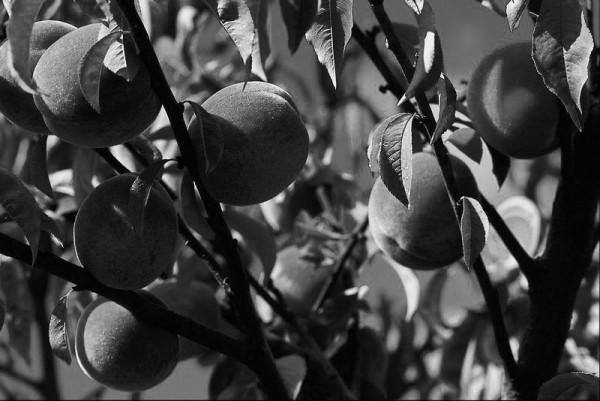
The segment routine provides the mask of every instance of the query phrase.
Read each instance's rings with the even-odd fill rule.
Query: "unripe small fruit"
[[[413,172],[410,195],[410,209],[406,208],[387,188],[379,177],[376,181],[371,192],[368,208],[370,229],[375,241],[381,250],[397,262],[410,268],[423,270],[439,268],[450,264],[462,257],[462,245],[461,234],[450,202],[448,198],[441,171],[435,156],[428,152],[413,153]],[[462,195],[478,198],[479,194],[475,180],[467,166],[456,157],[449,155],[458,187]]]
[[[178,338],[176,334],[144,323],[137,319],[130,311],[116,303],[100,296],[87,307],[78,322],[75,346],[78,363],[87,376],[100,383],[115,390],[126,391],[144,391],[161,383],[172,373],[178,361]],[[140,295],[157,304],[164,306],[156,297],[145,291],[139,291]]]
[[[557,132],[560,120],[562,105],[560,101],[545,85],[542,78],[538,73],[531,55],[531,42],[521,42],[506,45],[495,49],[482,60],[474,70],[468,85],[467,99],[470,116],[477,131],[493,148],[511,157],[528,159],[544,155],[557,148],[559,144]]]
[[[0,47],[0,112],[12,123],[26,130],[36,133],[50,133],[41,114],[34,103],[33,95],[24,91],[18,84],[17,80],[12,76],[9,65],[10,59],[10,51],[9,42],[7,39]],[[43,53],[56,41],[68,33],[76,29],[74,26],[60,21],[48,20],[34,23],[31,34],[30,45],[30,67],[34,69]]]
[[[203,107],[214,117],[222,132],[224,139],[224,147],[222,157],[212,172],[202,178],[209,193],[219,202],[232,205],[249,205],[263,202],[275,196],[287,187],[296,177],[304,165],[308,154],[308,133],[300,117],[284,91],[274,85],[263,83],[257,85],[248,83],[250,89],[242,91],[243,82],[224,89],[216,93],[204,102]],[[199,136],[200,125],[194,116],[189,126],[189,132],[193,139]]]
[[[221,318],[219,305],[215,297],[214,291],[208,285],[198,281],[191,281],[188,286],[183,287],[175,281],[167,281],[151,286],[148,290],[157,297],[176,313],[189,318],[199,323],[215,329],[219,328]],[[179,361],[183,360],[196,356],[201,356],[207,352],[209,348],[180,336]]]
[[[126,290],[139,289],[149,284],[168,268],[177,243],[177,219],[175,210],[168,195],[162,186],[156,183],[152,187],[143,218],[143,230],[140,234],[133,228],[129,208],[130,189],[137,175],[127,173],[111,178],[92,190],[82,204],[76,216],[73,233],[75,251],[80,262],[98,281],[110,287]]]
[[[132,81],[128,82],[105,67],[102,68],[99,89],[101,113],[96,112],[84,97],[79,80],[79,70],[82,59],[90,48],[97,42],[101,24],[91,24],[79,28],[56,41],[41,57],[34,71],[33,76],[40,89],[40,93],[34,96],[34,101],[44,118],[45,123],[53,134],[65,141],[79,146],[95,148],[112,146],[126,142],[136,136],[151,124],[158,114],[161,106],[158,98],[151,87],[149,72],[140,60],[139,69]]]

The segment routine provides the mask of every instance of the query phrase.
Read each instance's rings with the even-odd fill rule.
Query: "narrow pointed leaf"
[[[511,32],[515,30],[519,25],[521,16],[528,6],[529,0],[509,0],[506,4],[506,16],[509,28]]]
[[[492,161],[492,171],[497,181],[499,189],[503,184],[508,175],[511,163],[509,157],[498,151],[491,146],[486,144],[488,149],[490,153]]]
[[[456,111],[457,94],[455,89],[448,77],[444,74],[442,74],[438,83],[438,92],[440,109],[436,127],[431,139],[431,144],[438,140],[446,130],[450,128],[453,124]]]
[[[139,60],[136,54],[136,46],[133,38],[130,33],[122,32],[122,34],[114,41],[110,45],[103,61],[105,67],[114,73],[124,78],[127,82],[131,82],[135,77],[139,70]]]
[[[29,192],[21,180],[10,171],[0,168],[0,203],[6,211],[19,226],[23,231],[29,243],[31,250],[34,263],[37,256],[38,247],[41,229],[41,211],[35,200],[34,196]]]
[[[406,113],[397,114],[395,119],[388,124],[383,133],[379,155],[379,167],[381,178],[383,182],[391,193],[406,206],[410,208],[410,192],[412,177],[412,128],[414,115]]]
[[[211,114],[206,111],[203,107],[192,101],[183,101],[190,104],[194,112],[197,122],[198,120],[200,135],[194,136],[194,143],[197,153],[201,155],[199,162],[201,170],[203,168],[206,175],[212,172],[220,160],[224,149],[224,139],[220,128]]]
[[[300,356],[296,354],[292,354],[279,358],[275,361],[276,367],[280,374],[286,388],[291,398],[296,399],[301,387],[303,381],[306,375],[307,369],[306,361]]]
[[[280,4],[283,20],[287,29],[288,37],[288,47],[293,55],[296,52],[305,34],[312,25],[317,13],[319,0],[282,0]]]
[[[64,245],[64,237],[59,227],[55,221],[43,212],[41,212],[41,229],[46,232],[50,233],[58,242],[61,247],[65,246]]]
[[[265,277],[270,277],[277,255],[277,248],[274,234],[270,226],[249,216],[239,212],[231,208],[227,208],[224,212],[224,217],[228,225],[233,229],[240,233],[252,251],[258,256],[261,261],[265,275]]]
[[[503,17],[507,16],[503,8],[499,6],[496,2],[496,0],[475,0],[483,6]]]
[[[106,0],[73,0],[85,14],[94,19],[107,21],[112,15],[109,10],[108,3]]]
[[[69,293],[60,298],[53,311],[50,317],[49,328],[48,332],[51,349],[55,356],[56,356],[65,362],[70,366],[72,360],[68,335],[67,322],[67,302],[70,291]]]
[[[345,48],[351,36],[351,32],[353,24],[353,0],[321,0],[317,14],[312,25],[305,35],[307,40],[314,49],[319,61],[327,70],[334,87],[337,87],[337,81],[341,73],[343,59]]]
[[[402,103],[419,93],[427,91],[437,84],[444,67],[443,57],[441,43],[439,36],[435,29],[435,18],[433,8],[425,0],[421,13],[417,15],[417,19],[419,31],[419,54],[414,74],[408,88],[399,103]]]
[[[219,19],[219,20],[235,44],[242,58],[244,65],[249,69],[251,66],[251,60],[253,51],[255,31],[254,23],[250,9],[244,0],[202,0]]]
[[[418,308],[420,299],[420,284],[413,270],[399,264],[387,256],[385,257],[402,282],[406,296],[406,313],[403,319],[407,322],[411,321]]]
[[[130,194],[128,206],[129,215],[131,219],[131,223],[134,229],[138,233],[142,233],[143,229],[144,216],[145,208],[149,199],[152,186],[161,170],[167,162],[176,161],[173,159],[165,159],[154,162],[146,168],[137,177],[134,181],[130,189]]]
[[[101,113],[100,104],[100,80],[104,66],[103,62],[108,50],[112,43],[118,39],[122,33],[121,31],[114,31],[103,37],[88,50],[81,61],[79,69],[79,84],[83,94],[89,104],[96,112]]]
[[[475,162],[480,163],[483,155],[483,149],[482,140],[475,130],[468,128],[460,128],[452,133],[448,138],[447,142],[451,143],[459,149],[463,153]]]
[[[159,160],[163,159],[162,153],[154,144],[150,139],[144,135],[139,135],[135,137],[128,142],[145,160],[155,162]]]
[[[461,228],[461,232],[464,257],[467,267],[471,267],[485,246],[489,233],[489,222],[487,216],[478,201],[472,198],[463,196],[461,199],[462,205]]]
[[[412,9],[414,13],[418,15],[421,13],[424,6],[424,0],[405,0],[405,3]]]
[[[47,144],[47,136],[42,134],[36,142],[31,146],[28,157],[31,181],[34,185],[45,194],[53,200],[55,197],[50,182],[47,167],[47,156],[46,152]]]
[[[30,63],[30,41],[33,25],[44,1],[45,0],[21,0],[11,3],[11,16],[7,30],[7,34],[10,45],[10,60],[9,67],[19,86],[25,91],[29,93],[35,94],[37,89],[36,85],[32,78],[32,69]]]
[[[201,210],[194,183],[188,171],[186,170],[183,175],[180,190],[180,194],[182,206],[182,211],[185,221],[191,228],[197,232],[204,238],[212,241],[215,237],[215,233],[208,223]]]
[[[585,22],[584,14],[580,4],[579,0],[543,0],[539,16],[534,27],[532,47],[533,58],[537,69],[550,91],[560,98],[578,129],[581,131],[583,126],[583,117],[581,101],[581,92],[588,78],[588,66],[591,53],[594,47],[593,38]]]
[[[247,4],[251,12],[254,24],[255,30],[252,58],[251,72],[264,81],[268,81],[265,70],[265,63],[271,53],[269,31],[269,0],[247,0]]]

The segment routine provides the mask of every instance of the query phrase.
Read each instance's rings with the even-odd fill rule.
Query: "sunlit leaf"
[[[475,0],[483,6],[503,17],[507,16],[503,8],[499,6],[496,2],[498,0]]]
[[[506,17],[508,22],[509,30],[514,31],[519,25],[521,16],[527,7],[530,0],[509,0],[506,4]]]
[[[413,150],[412,143],[414,115],[406,113],[397,114],[395,119],[388,124],[383,133],[379,155],[379,169],[382,181],[391,193],[406,206],[410,209],[410,193],[412,178],[412,158]]]
[[[433,9],[428,2],[424,1],[421,13],[417,15],[417,19],[419,31],[419,54],[413,77],[405,93],[400,100],[399,104],[413,97],[418,93],[424,92],[434,87],[438,82],[443,71],[444,66],[441,42],[438,34],[435,28],[435,18]]]
[[[334,87],[336,87],[338,78],[340,77],[345,48],[351,36],[351,32],[353,24],[353,0],[321,0],[317,14],[312,25],[305,35],[307,40],[313,47],[319,61],[327,70]]]
[[[442,74],[438,82],[439,108],[440,109],[435,130],[432,136],[430,143],[432,144],[440,138],[444,132],[452,126],[456,111],[457,95],[453,85],[445,74]]]
[[[10,45],[10,50],[9,54],[10,60],[9,67],[19,86],[25,91],[29,93],[35,94],[37,89],[36,85],[32,78],[32,70],[30,62],[30,41],[33,25],[44,1],[45,0],[21,0],[12,2],[10,6],[11,12],[11,16],[7,30],[7,34]]]
[[[21,180],[10,171],[0,168],[0,203],[6,211],[19,226],[23,231],[29,243],[31,249],[33,261],[36,260],[41,229],[41,211],[35,200],[34,196],[29,192]]]
[[[283,20],[287,29],[288,37],[288,46],[292,54],[296,52],[307,31],[312,25],[317,13],[319,0],[282,0],[280,4]]]
[[[65,362],[70,365],[72,360],[68,335],[67,322],[67,302],[69,294],[66,294],[59,299],[50,317],[49,327],[48,331],[50,346],[53,354]]]
[[[417,15],[421,13],[423,9],[424,5],[424,0],[405,0],[405,2],[414,12]]]
[[[54,200],[55,196],[50,183],[47,167],[47,156],[46,152],[47,136],[42,134],[36,142],[30,147],[28,157],[30,176],[33,184],[45,194]]]
[[[487,216],[478,201],[472,198],[463,196],[461,199],[462,205],[461,228],[461,233],[464,257],[467,266],[471,267],[485,246],[489,233],[489,222]]]
[[[420,284],[413,270],[399,264],[392,259],[385,256],[391,266],[402,282],[406,298],[406,311],[404,319],[407,323],[411,321],[418,308],[420,299]]]
[[[532,52],[535,65],[549,90],[560,98],[578,129],[581,131],[583,126],[583,115],[581,101],[582,90],[588,78],[588,66],[591,53],[594,47],[593,38],[585,22],[584,13],[578,0],[544,0],[533,33]]]
[[[144,212],[154,183],[161,170],[167,162],[175,160],[173,159],[163,159],[155,162],[151,164],[140,174],[135,179],[130,189],[130,195],[128,205],[128,214],[130,217],[132,226],[137,233],[142,233],[144,225]]]

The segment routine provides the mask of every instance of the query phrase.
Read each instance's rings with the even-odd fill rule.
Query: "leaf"
[[[471,128],[460,128],[451,134],[446,141],[449,142],[455,146],[463,153],[471,159],[478,163],[481,163],[483,152],[483,147],[481,139],[478,133]]]
[[[38,140],[34,142],[30,148],[28,156],[30,175],[33,184],[45,194],[52,199],[56,199],[50,183],[47,167],[47,154],[46,150],[47,146],[47,135],[41,135]]]
[[[300,355],[292,354],[276,359],[275,363],[286,388],[292,399],[296,399],[299,393],[303,381],[306,375],[307,370],[306,361]]]
[[[67,302],[70,292],[60,298],[53,311],[50,317],[49,328],[48,332],[51,349],[55,356],[56,356],[65,362],[70,366],[72,360],[68,335],[67,320]]]
[[[462,214],[460,223],[464,257],[467,267],[471,267],[485,246],[489,233],[489,222],[487,216],[478,201],[470,197],[461,196],[462,210]]]
[[[419,53],[413,77],[405,93],[400,100],[398,104],[403,103],[417,94],[427,91],[437,84],[444,67],[443,56],[440,38],[435,29],[435,19],[434,12],[429,3],[424,1],[421,13],[417,15],[420,42]]]
[[[549,90],[560,98],[578,129],[581,131],[583,126],[583,117],[581,101],[581,92],[588,78],[588,65],[594,45],[592,36],[585,22],[584,13],[578,0],[545,0],[542,4],[539,16],[535,24],[533,32],[532,52],[535,65]]]
[[[235,44],[242,58],[244,64],[249,70],[251,67],[251,61],[254,45],[255,27],[251,12],[245,0],[202,0],[218,18],[221,23]]]
[[[424,0],[405,0],[405,3],[413,10],[415,14],[419,15],[421,13],[424,6]]]
[[[3,297],[5,302],[7,318],[5,322],[9,337],[8,346],[24,359],[27,364],[31,365],[31,329],[34,318],[33,303],[26,276],[26,271],[19,261],[0,255],[0,290],[4,295]]]
[[[56,222],[51,218],[43,212],[41,210],[41,229],[46,232],[50,233],[58,242],[61,247],[64,247],[64,238],[62,233]]]
[[[154,144],[150,139],[144,135],[139,135],[127,142],[147,161],[155,162],[163,159],[162,153]]]
[[[483,6],[495,12],[499,15],[503,17],[507,16],[506,15],[505,11],[494,1],[496,0],[475,0]]]
[[[312,25],[317,13],[319,0],[282,0],[280,4],[283,20],[287,29],[288,37],[288,47],[293,55],[296,52],[305,34]]]
[[[252,57],[252,63],[251,72],[264,81],[268,81],[264,67],[267,60],[271,52],[269,33],[269,0],[248,0],[248,3],[253,5],[254,7],[249,6],[252,12],[255,28],[255,32]]]
[[[1,298],[0,301],[0,333],[4,325],[6,314],[6,309],[4,301]],[[0,267],[1,269],[1,265]]]
[[[204,168],[204,173],[208,174],[213,171],[222,157],[224,146],[224,138],[221,129],[211,114],[204,109],[203,107],[192,101],[187,100],[183,102],[190,104],[194,112],[198,128],[199,135],[194,135],[192,140],[197,152],[203,156],[198,161],[201,169]],[[193,119],[190,126],[194,123]]]
[[[176,161],[173,159],[164,159],[152,163],[141,172],[134,181],[130,189],[130,193],[128,205],[128,214],[130,217],[133,229],[139,234],[143,233],[144,217],[145,208],[149,199],[152,186],[161,170],[167,162]]]
[[[103,61],[111,44],[118,39],[122,32],[120,31],[114,31],[105,36],[93,45],[89,49],[81,60],[79,68],[79,84],[82,92],[87,101],[97,113],[101,113],[100,102],[100,82],[104,66]]]
[[[589,400],[598,399],[600,391],[600,381],[597,375],[581,372],[570,372],[557,375],[542,385],[539,390],[538,395],[538,400],[557,400],[580,399],[585,399]]]
[[[509,0],[506,4],[506,16],[509,28],[511,32],[515,30],[519,25],[521,16],[527,7],[530,0]]]
[[[413,270],[399,264],[389,257],[385,256],[386,259],[389,263],[402,282],[406,297],[406,311],[404,319],[407,323],[411,321],[418,308],[420,299],[420,284]]]
[[[139,60],[136,53],[136,46],[133,38],[131,34],[123,31],[118,39],[112,42],[103,61],[105,67],[112,72],[130,82],[134,79],[139,70]]]
[[[37,256],[41,227],[41,211],[35,200],[34,196],[29,192],[21,180],[10,171],[0,168],[0,203],[6,211],[19,226],[23,231],[29,243],[32,254],[32,264],[34,263]]]
[[[109,10],[107,1],[103,0],[74,0],[74,1],[84,13],[90,17],[95,19],[107,21],[112,15]]]
[[[410,192],[412,177],[412,127],[415,115],[406,113],[400,113],[388,124],[383,133],[379,155],[379,168],[382,181],[391,193],[407,207],[410,208]]]
[[[488,149],[492,160],[492,171],[496,178],[499,189],[503,184],[508,174],[510,168],[511,162],[509,157],[502,153],[498,151],[494,148],[486,143]]]
[[[261,261],[266,278],[270,276],[277,257],[277,248],[274,234],[270,226],[245,214],[239,212],[231,208],[226,208],[223,214],[228,225],[233,229],[240,233],[252,251],[255,252]]]
[[[204,216],[201,210],[194,183],[188,171],[186,170],[183,175],[180,190],[180,194],[182,206],[182,212],[186,223],[203,237],[209,240],[213,240],[215,237],[215,233]]]
[[[45,0],[19,0],[11,3],[11,16],[7,31],[10,48],[9,57],[11,61],[9,67],[20,88],[29,93],[35,94],[37,90],[37,86],[32,78],[32,70],[30,62],[30,41],[33,25],[44,1]]]
[[[353,24],[353,0],[321,0],[320,5],[312,25],[307,32],[305,36],[307,41],[312,45],[319,61],[327,70],[334,87],[337,87],[337,81],[341,74],[343,60],[345,48],[351,36],[351,32]]]
[[[430,143],[432,144],[440,138],[444,132],[452,126],[456,111],[457,95],[454,87],[449,79],[445,74],[442,74],[438,82],[438,90],[440,109],[435,130],[432,136]]]

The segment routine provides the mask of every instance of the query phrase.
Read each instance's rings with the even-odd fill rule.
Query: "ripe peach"
[[[215,292],[207,284],[197,281],[190,282],[188,286],[183,287],[175,281],[166,281],[149,287],[148,291],[159,298],[163,302],[174,312],[187,317],[197,322],[215,329],[219,329],[221,317],[219,305],[215,297]],[[184,360],[196,356],[204,355],[208,350],[205,346],[199,344],[188,339],[180,337],[179,360]]]
[[[7,39],[0,47],[0,111],[8,120],[26,130],[37,133],[49,133],[48,129],[39,110],[35,107],[33,96],[20,88],[16,79],[12,76],[9,66],[9,43]],[[34,23],[30,41],[30,67],[34,69],[42,55],[55,41],[77,28],[61,21],[47,20]]]
[[[470,116],[477,131],[485,139],[487,143],[502,153],[515,158],[528,159],[547,154],[559,146],[557,131],[561,117],[562,105],[559,99],[549,91],[535,67],[531,54],[531,42],[520,42],[505,45],[494,50],[483,59],[474,70],[468,86],[467,99]]]
[[[80,262],[98,281],[110,287],[127,290],[139,289],[151,283],[163,272],[169,268],[177,242],[177,219],[175,210],[164,188],[157,184],[153,185],[143,218],[143,231],[139,235],[133,227],[128,214],[129,190],[137,175],[127,173],[112,178],[95,187],[83,202],[76,216],[73,233],[75,251]]]
[[[176,334],[141,322],[128,310],[118,304],[103,297],[99,297],[86,308],[77,325],[75,348],[78,362],[85,374],[94,380],[110,388],[122,391],[144,391],[161,383],[172,373],[178,361],[179,340]],[[139,291],[140,295],[157,304],[165,305],[155,297],[145,291]]]
[[[100,114],[93,109],[84,96],[79,83],[79,67],[82,59],[90,48],[97,42],[101,24],[90,24],[77,29],[58,40],[42,55],[35,69],[33,76],[40,89],[40,93],[34,96],[34,101],[50,131],[64,141],[83,147],[106,147],[120,144],[136,136],[151,124],[158,114],[161,105],[150,84],[150,75],[141,61],[139,65],[139,70],[132,81],[128,82],[105,67],[102,68],[100,86]]]
[[[284,91],[270,84],[248,84],[250,90],[239,91],[243,84],[237,84],[219,91],[204,102],[203,107],[212,114],[221,129],[224,139],[224,147],[222,157],[214,170],[203,178],[207,189],[212,196],[220,202],[233,205],[249,205],[263,202],[275,196],[288,186],[296,177],[305,163],[308,153],[308,133],[301,119],[286,95]],[[199,125],[194,116],[189,126],[190,134],[193,138],[199,136]]]
[[[379,177],[372,188],[368,206],[370,229],[375,241],[381,250],[397,262],[410,268],[424,270],[439,268],[452,263],[462,256],[462,244],[461,235],[445,187],[441,172],[435,156],[427,151],[413,154],[413,170],[410,209],[406,208],[386,187]],[[462,195],[478,198],[478,191],[476,182],[467,166],[455,156],[450,155],[453,171]]]

